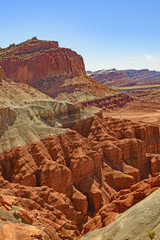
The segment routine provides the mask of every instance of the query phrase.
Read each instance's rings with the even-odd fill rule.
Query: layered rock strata
[[[31,85],[37,82],[46,80],[47,78],[51,78],[59,76],[74,76],[82,74],[85,74],[85,70],[83,61],[82,57],[75,52],[69,49],[61,48],[59,47],[58,42],[52,41],[40,41],[36,38],[32,38],[32,39],[25,42],[21,44],[15,45],[16,44],[11,45],[7,48],[0,50],[0,64],[6,73],[6,77],[10,78],[16,82],[23,82],[27,84]]]
[[[121,107],[127,102],[132,100],[132,98],[127,97],[115,90],[109,88],[91,78],[86,75],[83,58],[75,52],[69,49],[59,47],[58,42],[52,41],[42,41],[34,37],[31,39],[18,45],[12,44],[8,48],[0,49],[0,66],[2,66],[7,78],[9,78],[15,82],[25,83],[37,89],[58,100],[67,101],[74,103],[82,104],[84,106],[89,105],[110,108]]]
[[[123,125],[134,134],[129,139],[118,135],[123,128],[117,132],[112,130],[110,125],[117,125],[118,121],[113,119],[104,119],[100,117],[94,117],[91,125],[88,129],[88,136],[84,137],[73,130],[68,130],[64,133],[49,137],[25,146],[18,146],[10,150],[3,151],[0,156],[1,188],[1,194],[8,196],[7,201],[15,200],[10,206],[2,204],[4,211],[4,216],[0,216],[3,222],[5,217],[11,224],[15,224],[14,220],[11,221],[6,212],[11,211],[14,215],[14,206],[23,208],[22,214],[18,212],[19,221],[30,221],[30,225],[37,227],[34,231],[39,231],[40,236],[52,234],[56,232],[57,239],[65,239],[63,238],[75,239],[82,234],[100,227],[105,226],[113,220],[115,215],[124,211],[136,203],[144,198],[159,186],[159,175],[155,178],[138,183],[143,177],[144,171],[150,175],[154,174],[159,171],[155,166],[155,155],[157,163],[158,152],[146,155],[145,141],[136,138],[136,130],[142,126],[129,122]],[[45,232],[41,231],[47,223],[50,225],[50,230],[45,228]],[[20,227],[10,225],[16,232]],[[38,219],[39,224],[37,226],[36,219]],[[157,137],[157,141],[159,141],[159,135]]]
[[[119,71],[115,69],[110,69],[112,70],[101,70],[93,72],[87,72],[88,76],[89,76],[99,82],[105,85],[110,87],[121,86],[126,85],[130,83],[130,79],[129,78],[125,72]]]
[[[56,85],[56,90],[52,92],[54,75],[48,82],[41,80],[37,77],[34,83],[45,89],[57,99],[53,99],[31,87],[21,83],[17,84],[8,80],[1,74],[2,83],[0,87],[0,193],[0,212],[1,236],[5,239],[48,239],[76,239],[89,231],[106,225],[112,221],[116,215],[124,211],[145,197],[159,186],[159,177],[147,180],[159,173],[160,137],[158,125],[135,123],[128,120],[121,120],[103,116],[103,112],[95,107],[119,106],[130,99],[110,89],[81,74],[81,69],[76,77],[72,76],[72,70],[68,74],[65,69],[66,78],[61,71],[56,79],[62,80],[62,84]],[[14,58],[15,55],[19,56],[17,61],[31,61],[39,55],[59,50],[56,42],[40,42],[35,38],[24,44],[16,46],[10,46],[4,53],[1,49],[2,59]],[[145,184],[146,192],[140,187]],[[73,75],[77,74],[73,70]],[[83,104],[83,109],[79,103]]]
[[[17,239],[15,235],[24,240],[23,233],[31,240],[33,235],[49,239],[75,239],[79,237],[83,234],[96,228],[107,224],[113,219],[115,215],[125,210],[147,195],[134,192],[134,201],[127,200],[123,207],[120,201],[122,193],[132,195],[132,188],[141,180],[152,176],[159,172],[159,160],[160,146],[159,129],[156,125],[142,124],[138,124],[128,120],[124,121],[107,117],[103,117],[103,113],[96,108],[82,109],[78,106],[70,103],[57,101],[50,98],[36,90],[24,84],[9,83],[4,81],[0,88],[2,98],[0,99],[1,107],[0,170],[1,181],[0,184],[0,190],[1,194],[4,198],[1,203],[1,213],[2,237],[6,229],[12,233],[12,239]],[[27,223],[28,225],[21,225],[21,223]],[[114,202],[117,201],[116,206]]]
[[[111,87],[130,86],[136,85],[151,84],[155,84],[160,83],[160,72],[156,71],[151,71],[147,69],[135,70],[134,69],[122,70],[111,69],[109,70],[99,70],[94,72],[88,71],[87,70],[87,75],[96,80],[107,86]]]

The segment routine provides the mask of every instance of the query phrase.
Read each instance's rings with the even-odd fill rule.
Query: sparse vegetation
[[[150,232],[148,235],[149,239],[153,240],[155,237],[156,233],[154,232]]]

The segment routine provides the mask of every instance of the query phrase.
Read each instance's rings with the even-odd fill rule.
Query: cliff
[[[81,104],[84,106],[89,105],[109,108],[116,107],[119,105],[113,104],[109,105],[110,100],[108,98],[112,97],[120,106],[124,105],[127,101],[131,101],[133,98],[126,98],[122,93],[119,97],[119,92],[101,84],[93,79],[86,76],[83,58],[75,52],[69,49],[59,47],[58,42],[52,41],[42,41],[34,37],[27,41],[17,45],[13,44],[4,49],[0,49],[0,66],[2,66],[7,78],[9,78],[15,82],[23,83],[27,84],[56,99],[59,100],[69,101],[73,103]]]
[[[67,77],[76,76],[81,74],[85,74],[84,63],[82,57],[75,52],[69,49],[59,47],[58,42],[52,41],[42,41],[35,39],[37,38],[33,38],[25,42],[17,45],[13,44],[8,47],[4,49],[0,49],[0,64],[6,73],[6,77],[10,78],[16,82],[22,82],[31,85],[41,81],[44,81],[49,78],[55,78],[53,77],[63,76]]]

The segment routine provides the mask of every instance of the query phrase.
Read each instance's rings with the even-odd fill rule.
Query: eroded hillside
[[[0,158],[0,187],[1,197],[0,201],[1,205],[0,209],[1,215],[1,235],[4,239],[8,239],[8,234],[12,234],[12,239],[23,238],[24,234],[30,240],[33,236],[46,239],[76,239],[86,232],[105,225],[112,219],[114,214],[117,214],[127,209],[127,207],[115,208],[112,209],[113,214],[110,219],[100,215],[103,209],[108,209],[108,203],[114,206],[114,200],[118,199],[120,192],[132,191],[133,185],[145,178],[152,176],[158,172],[160,147],[159,129],[156,125],[135,123],[128,120],[124,121],[108,117],[103,117],[102,111],[94,107],[90,107],[81,109],[78,105],[66,102],[54,100],[42,93],[24,84],[18,84],[3,79],[0,88],[1,97],[0,101],[1,109],[1,114],[0,145],[1,149]],[[136,197],[136,202],[143,198],[135,193]],[[128,207],[134,205],[134,200]],[[109,211],[105,210],[106,217]],[[97,218],[100,224],[97,224]]]
[[[92,240],[94,239],[99,240],[103,239],[108,240],[112,239],[117,240],[131,239],[140,240],[146,240],[148,236],[149,233],[155,233],[155,238],[159,240],[160,234],[159,214],[160,212],[159,204],[160,196],[160,189],[159,189],[153,193],[148,197],[129,209],[127,211],[120,215],[116,217],[114,221],[108,226],[88,234],[81,238],[81,240]],[[124,197],[122,194],[121,199]]]

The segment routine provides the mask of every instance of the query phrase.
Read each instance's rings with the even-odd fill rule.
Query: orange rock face
[[[4,49],[0,49],[0,65],[4,71],[7,77],[15,82],[25,83],[41,91],[54,98],[75,103],[80,103],[84,106],[92,106],[108,108],[123,107],[127,102],[133,99],[129,97],[105,86],[93,79],[88,77],[85,72],[85,68],[83,58],[75,52],[69,49],[59,47],[58,42],[52,41],[41,41],[34,38],[18,45],[13,44]]]
[[[53,239],[49,236],[54,235],[56,239],[76,239],[89,231],[105,226],[111,222],[116,215],[126,210],[133,205],[147,196],[159,186],[159,145],[160,140],[158,127],[145,124],[138,124],[128,120],[124,121],[107,117],[95,116],[89,123],[85,124],[85,119],[82,130],[78,125],[73,124],[74,130],[68,130],[64,133],[58,134],[24,146],[20,146],[4,152],[0,153],[0,173],[1,177],[0,188],[0,212],[3,208],[7,213],[1,216],[1,220],[4,226],[1,230],[3,235],[6,228],[5,223],[8,213],[12,215],[16,215],[20,222],[24,222],[30,225],[23,228],[26,235],[30,240],[30,234],[33,235],[33,230],[42,237],[46,237],[46,239]],[[13,218],[8,227],[12,233],[14,238],[14,234],[19,234],[21,227],[16,227]],[[153,178],[142,180],[152,176]],[[30,226],[34,226],[31,231]]]
[[[126,102],[132,100],[127,96],[119,93],[106,87],[85,75],[84,65],[81,57],[74,52],[68,49],[59,48],[58,43],[49,41],[40,41],[35,38],[16,46],[12,44],[9,48],[0,50],[0,63],[9,77],[19,82],[23,82],[33,85],[55,98],[81,103],[81,110],[79,105],[55,101],[41,94],[25,84],[19,84],[16,89],[14,81],[11,86],[7,79],[1,85],[1,94],[4,99],[1,100],[0,119],[0,223],[0,238],[5,239],[44,239],[48,240],[57,239],[77,239],[83,234],[106,225],[113,221],[114,217],[135,204],[159,187],[160,155],[160,140],[159,127],[155,125],[139,123],[135,123],[131,121],[105,117],[101,109],[100,113],[94,108],[85,109],[85,106],[91,106],[107,108],[122,107]],[[1,68],[1,79],[6,78]],[[23,85],[23,93],[21,90]]]
[[[46,79],[62,76],[69,77],[78,75],[85,74],[85,70],[83,61],[82,57],[72,50],[63,48],[59,48],[58,42],[50,41],[40,41],[35,38],[18,45],[12,45],[5,49],[0,49],[0,64],[5,72],[7,77],[17,82],[23,82],[27,84],[32,85],[41,81],[48,80]]]
[[[106,226],[111,223],[114,219],[115,216],[125,211],[137,203],[142,200],[154,191],[158,189],[160,186],[160,176],[159,174],[154,177],[153,178],[144,180],[136,184],[132,185],[129,189],[125,190],[122,190],[114,194],[112,194],[110,203],[102,207],[99,211],[96,216],[86,223],[83,228],[83,234],[90,232],[102,227]]]
[[[0,223],[1,227],[0,234],[4,239],[9,239],[9,235],[13,239],[37,239],[78,239],[81,235],[110,223],[116,215],[124,211],[159,187],[159,171],[160,139],[158,126],[105,117],[102,110],[98,112],[95,108],[91,108],[89,114],[86,109],[81,109],[77,106],[54,101],[43,96],[32,88],[23,86],[24,91],[22,93],[20,83],[18,88],[14,87],[15,83],[11,84],[2,80],[1,93],[5,101],[5,89],[8,88],[6,106],[1,100],[0,138]],[[81,89],[88,89],[87,94],[95,95],[99,100],[86,101],[88,105],[101,104],[102,100],[100,88],[104,94],[102,84],[97,84],[89,78],[85,78],[88,85]],[[109,97],[112,106],[120,103],[123,99],[118,93]],[[68,79],[69,90],[76,79],[85,80],[83,78]],[[18,107],[17,103],[23,99],[25,94],[27,100]],[[37,54],[38,46],[32,47],[32,51]],[[98,85],[98,92],[95,91]],[[15,98],[16,103],[12,104]],[[56,44],[53,48],[57,49]],[[44,130],[47,134],[43,135]],[[106,91],[110,90],[106,87]]]
[[[61,48],[58,46],[58,42],[52,41],[41,41],[34,38],[18,45],[13,44],[5,49],[0,49],[0,63],[7,77],[16,82],[25,83],[58,100],[67,101],[75,103],[83,108],[87,106],[91,106],[109,109],[112,109],[123,106],[128,102],[133,100],[126,95],[120,93],[115,90],[109,88],[86,76],[84,64],[82,57],[75,52],[69,49]],[[45,120],[50,118],[49,122],[53,125],[55,124],[55,120],[52,115],[52,113],[48,111],[43,113],[41,117]],[[90,125],[92,120],[89,118],[86,124]],[[75,169],[73,176],[75,181],[76,171]],[[78,122],[79,129],[83,128]],[[41,179],[45,184],[46,179]],[[58,168],[54,167],[53,171]],[[85,134],[85,129],[84,131],[83,137]],[[74,165],[72,161],[71,165]],[[79,168],[78,164],[76,167]],[[44,171],[47,172],[46,168]]]

